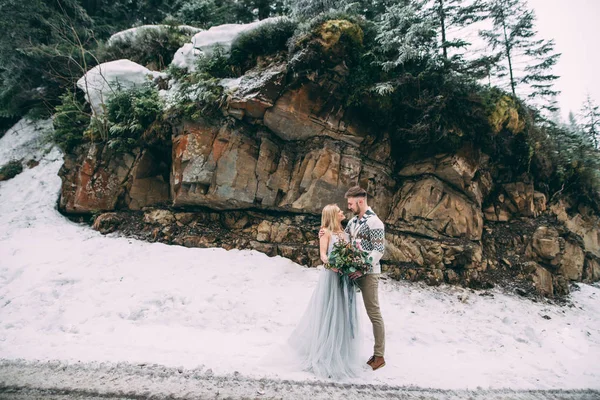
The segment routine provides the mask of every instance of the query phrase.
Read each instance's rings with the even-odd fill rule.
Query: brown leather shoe
[[[384,366],[385,366],[386,363],[385,362],[384,357],[376,356],[372,356],[368,363],[374,371]]]

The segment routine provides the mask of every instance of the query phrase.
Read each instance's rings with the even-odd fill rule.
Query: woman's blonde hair
[[[339,206],[336,204],[329,204],[324,207],[322,211],[322,218],[321,223],[322,227],[332,232],[337,232],[341,230],[341,225],[337,215],[340,210]]]

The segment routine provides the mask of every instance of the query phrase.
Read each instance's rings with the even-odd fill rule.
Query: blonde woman
[[[320,276],[306,311],[297,327],[289,339],[290,343],[300,356],[303,369],[309,371],[322,378],[341,379],[355,377],[360,369],[360,363],[357,357],[358,347],[358,331],[357,310],[355,298],[355,291],[349,284],[348,279],[341,279],[338,273],[330,269],[325,269],[320,272]],[[339,241],[349,241],[348,235],[342,230],[341,223],[346,216],[337,205],[331,204],[324,207],[322,214],[322,225],[325,233],[320,239],[320,257],[323,264],[327,263],[329,254],[332,250],[335,243]]]

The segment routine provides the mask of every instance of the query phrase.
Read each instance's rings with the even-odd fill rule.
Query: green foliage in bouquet
[[[325,267],[329,269],[336,269],[340,275],[340,280],[347,276],[356,272],[367,273],[372,260],[367,251],[364,251],[356,247],[352,244],[344,241],[338,241],[333,246],[333,248],[328,258],[328,263]]]

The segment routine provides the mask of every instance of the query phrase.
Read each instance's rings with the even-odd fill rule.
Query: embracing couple
[[[357,271],[341,279],[338,271],[330,269],[323,270],[304,316],[290,338],[290,343],[301,356],[303,369],[310,371],[321,377],[338,379],[355,377],[362,368],[362,362],[358,358],[359,341],[357,327],[356,286],[360,289],[367,314],[373,326],[374,342],[374,353],[367,363],[374,371],[384,366],[385,331],[379,305],[378,292],[378,283],[381,270],[379,261],[383,255],[385,242],[384,225],[367,203],[367,192],[358,186],[354,186],[346,192],[347,206],[355,215],[343,231],[341,223],[346,216],[336,204],[327,205],[322,211],[322,227],[319,233],[321,259],[326,266],[335,244],[341,241],[348,243],[367,253],[369,262],[365,267],[363,272]]]

